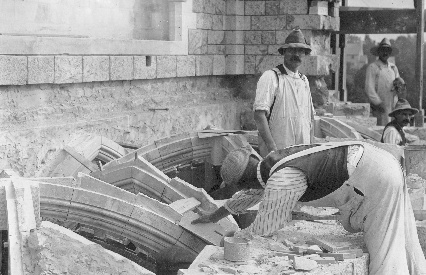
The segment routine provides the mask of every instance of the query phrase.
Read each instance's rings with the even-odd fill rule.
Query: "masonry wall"
[[[83,131],[97,133],[116,141],[139,146],[169,135],[199,130],[210,124],[226,129],[240,129],[241,113],[249,112],[255,89],[256,81],[261,73],[283,61],[277,50],[294,27],[301,28],[313,49],[300,70],[311,78],[327,76],[331,69],[336,69],[338,59],[332,52],[330,42],[331,32],[339,27],[338,15],[309,14],[308,1],[302,0],[264,1],[214,0],[168,0],[168,13],[170,24],[168,28],[170,41],[162,41],[131,39],[120,39],[120,32],[115,39],[94,37],[80,38],[38,35],[0,35],[0,133],[0,168],[7,165],[26,176],[34,176],[71,137]],[[144,22],[140,21],[138,31],[133,30],[133,35],[143,35]],[[8,0],[0,3],[15,2]]]

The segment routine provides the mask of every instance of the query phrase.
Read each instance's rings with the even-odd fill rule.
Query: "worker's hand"
[[[209,214],[201,216],[200,217],[192,221],[191,224],[210,223],[212,222],[211,219],[211,215],[207,215]]]

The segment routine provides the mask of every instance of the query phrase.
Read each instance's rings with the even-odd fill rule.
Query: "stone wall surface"
[[[332,53],[331,34],[339,28],[339,17],[334,14],[328,15],[309,12],[308,0],[260,1],[224,0],[182,0],[110,1],[77,1],[63,0],[55,1],[33,0],[20,2],[9,0],[0,2],[0,8],[5,17],[0,18],[0,32],[0,65],[2,69],[0,73],[0,166],[10,166],[25,176],[34,176],[40,167],[50,161],[52,155],[78,132],[88,132],[106,136],[112,140],[137,146],[171,135],[199,130],[210,124],[226,129],[241,129],[240,113],[249,113],[259,74],[283,62],[278,49],[292,29],[300,27],[313,49],[299,71],[313,79],[327,75],[338,66],[338,57]],[[92,10],[98,10],[96,16],[89,17]],[[150,15],[143,18],[136,16],[143,13]]]
[[[212,125],[225,129],[239,129],[239,115],[244,107],[243,101],[234,97],[236,80],[228,80],[222,77],[190,77],[155,80],[133,81],[96,82],[85,84],[7,86],[0,87],[0,167],[9,166],[25,176],[34,176],[42,165],[50,161],[55,152],[63,147],[74,136],[82,132],[87,132],[99,134],[117,142],[129,144],[138,147],[161,138],[185,132],[193,132]]]

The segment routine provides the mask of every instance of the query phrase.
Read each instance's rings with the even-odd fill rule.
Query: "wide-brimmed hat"
[[[373,55],[378,56],[378,49],[381,48],[390,48],[392,51],[390,55],[396,55],[400,52],[399,51],[398,49],[391,46],[389,39],[385,38],[379,43],[379,44],[375,46],[370,49],[370,53]]]
[[[395,109],[391,112],[390,112],[388,116],[393,117],[400,111],[405,110],[409,110],[411,111],[413,115],[419,112],[419,110],[415,108],[412,108],[408,101],[405,99],[399,99],[397,103],[396,104]]]
[[[309,54],[312,50],[309,44],[307,43],[305,38],[303,34],[300,29],[296,29],[291,32],[287,37],[285,41],[285,44],[281,46],[278,50],[279,54],[283,54],[284,49],[289,48],[301,48],[306,49],[307,53]]]
[[[249,160],[250,156],[252,153],[252,147],[249,145],[233,150],[227,155],[222,164],[220,172],[223,182],[221,186],[224,186],[238,183],[242,176],[243,176],[244,172],[247,167]]]

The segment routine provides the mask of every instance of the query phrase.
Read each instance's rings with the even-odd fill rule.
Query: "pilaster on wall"
[[[293,28],[300,28],[313,49],[312,54],[305,61],[301,70],[305,75],[327,75],[330,68],[336,68],[337,56],[331,55],[330,44],[330,32],[339,29],[339,17],[320,14],[310,14],[307,0],[262,1],[224,0],[190,0],[182,1],[172,0],[170,4],[170,36],[174,41],[123,40],[80,38],[16,36],[0,36],[0,65],[3,69],[0,73],[0,85],[19,85],[53,83],[59,84],[104,81],[129,80],[214,75],[258,74],[282,62],[278,49]]]

